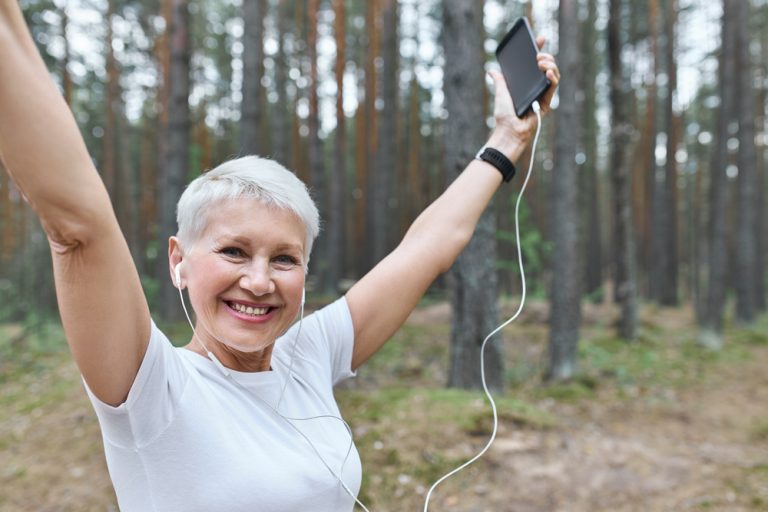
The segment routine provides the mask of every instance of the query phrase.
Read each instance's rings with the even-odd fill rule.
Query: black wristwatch
[[[516,169],[513,163],[501,152],[491,147],[483,146],[478,152],[474,158],[485,161],[497,168],[501,173],[505,182],[509,182],[516,174]]]

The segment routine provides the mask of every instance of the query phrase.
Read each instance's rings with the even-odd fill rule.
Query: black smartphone
[[[521,17],[515,23],[499,44],[495,52],[514,104],[516,113],[519,118],[524,117],[531,109],[532,104],[542,96],[552,84],[538,67],[536,57],[538,50],[529,22],[525,17]]]

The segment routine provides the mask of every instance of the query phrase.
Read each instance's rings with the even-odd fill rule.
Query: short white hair
[[[266,205],[285,209],[295,214],[305,227],[305,240],[304,249],[305,265],[309,260],[309,256],[315,239],[319,232],[319,214],[306,186],[296,175],[274,160],[255,156],[244,156],[224,163],[194,179],[186,188],[179,200],[177,207],[178,237],[183,246],[191,246],[200,238],[206,226],[208,208],[218,202],[241,198],[257,199]]]

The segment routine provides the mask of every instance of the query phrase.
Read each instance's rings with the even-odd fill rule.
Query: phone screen
[[[530,109],[533,102],[541,97],[551,84],[544,74],[538,67],[536,56],[538,52],[529,24],[525,18],[519,18],[500,43],[496,51],[496,56],[500,65],[514,104],[517,116],[522,118]]]

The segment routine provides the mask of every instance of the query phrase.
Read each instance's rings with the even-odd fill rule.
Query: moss
[[[569,382],[549,384],[542,387],[537,394],[540,398],[548,398],[557,400],[562,402],[573,403],[583,400],[593,398],[595,394],[595,388],[589,386],[578,380],[574,380]]]

